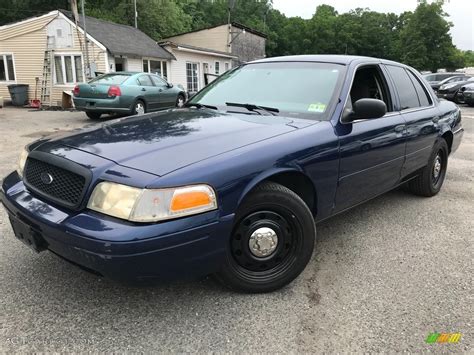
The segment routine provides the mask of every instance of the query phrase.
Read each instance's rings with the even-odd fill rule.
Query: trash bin
[[[12,105],[17,106],[22,106],[28,104],[28,89],[29,85],[23,84],[10,84],[12,85],[8,85],[9,92],[12,100]]]

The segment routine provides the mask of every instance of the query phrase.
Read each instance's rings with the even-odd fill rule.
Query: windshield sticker
[[[321,103],[314,103],[310,104],[307,110],[307,111],[314,112],[322,113],[325,112],[326,106],[325,104]]]

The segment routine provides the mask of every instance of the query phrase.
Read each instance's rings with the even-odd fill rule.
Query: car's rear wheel
[[[87,117],[93,120],[97,120],[100,119],[100,118],[102,114],[99,112],[86,112]]]
[[[179,94],[176,101],[176,107],[178,107],[179,108],[184,106],[185,100],[185,96],[183,94]]]
[[[133,108],[132,114],[135,115],[142,115],[146,113],[146,106],[143,100],[137,100],[134,105]]]
[[[419,175],[408,183],[408,187],[411,192],[418,195],[428,197],[436,195],[440,190],[444,182],[447,170],[448,158],[449,150],[446,142],[444,139],[440,139],[435,145],[429,160],[428,164],[424,167]]]
[[[315,223],[311,212],[308,207],[298,195],[284,186],[269,182],[260,185],[247,197],[237,211],[232,235],[228,246],[226,260],[220,271],[216,276],[225,285],[234,290],[253,293],[274,291],[288,284],[302,272],[312,256],[316,233]]]

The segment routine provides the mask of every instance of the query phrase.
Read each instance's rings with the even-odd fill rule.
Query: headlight
[[[29,153],[27,149],[25,148],[22,150],[19,157],[17,171],[20,176],[23,176],[24,167],[26,163],[27,158]]]
[[[153,222],[191,215],[208,211],[213,210],[217,208],[217,199],[214,191],[209,185],[194,185],[174,188],[160,189],[141,189],[115,183],[107,182],[102,182],[96,186],[88,202],[88,208],[111,216],[136,222]]]

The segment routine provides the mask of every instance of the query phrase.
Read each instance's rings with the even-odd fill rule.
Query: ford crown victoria
[[[400,63],[364,57],[311,55],[273,58],[251,62],[230,70],[199,92],[182,108],[113,120],[74,132],[42,139],[27,146],[21,154],[18,170],[3,179],[1,199],[8,213],[16,237],[38,252],[47,250],[88,270],[124,282],[194,278],[212,274],[232,289],[247,292],[269,292],[287,285],[301,273],[311,258],[316,239],[316,223],[401,185],[418,195],[429,197],[439,193],[445,179],[449,157],[459,146],[463,132],[460,109],[453,103],[438,100],[417,71]]]

